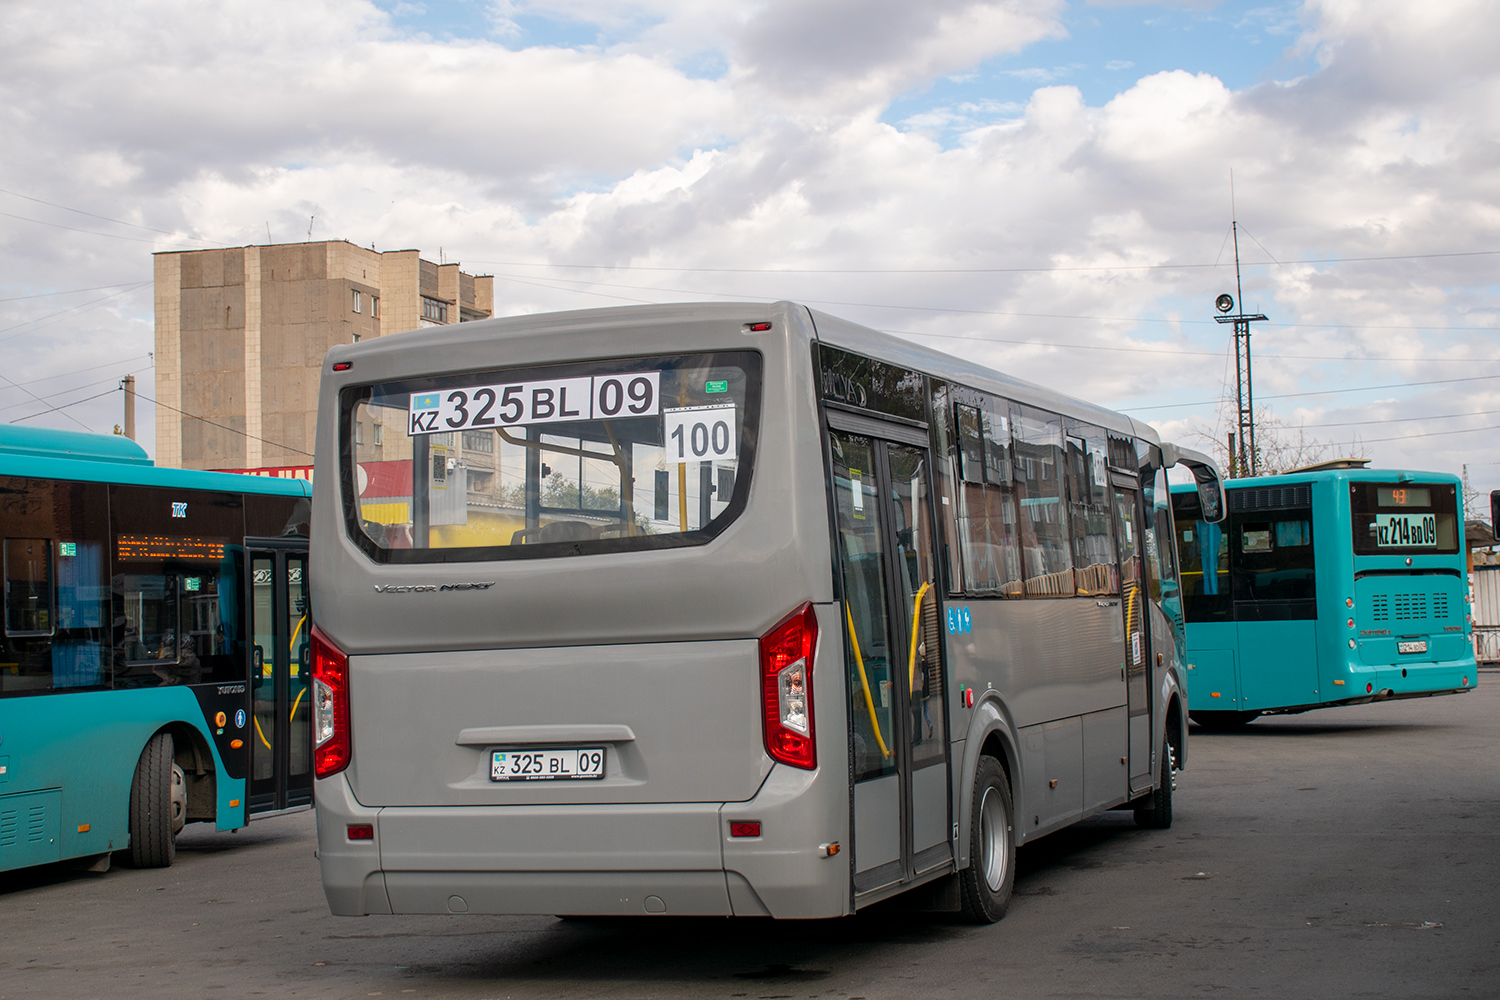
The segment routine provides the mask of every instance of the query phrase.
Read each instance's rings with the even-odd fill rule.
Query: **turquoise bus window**
[[[1235,514],[1231,518],[1231,537],[1236,550],[1232,555],[1236,617],[1242,620],[1287,620],[1315,618],[1315,566],[1310,509]]]
[[[51,636],[55,630],[51,548],[51,540],[43,538],[5,538],[3,549],[5,601],[5,634],[12,637]]]

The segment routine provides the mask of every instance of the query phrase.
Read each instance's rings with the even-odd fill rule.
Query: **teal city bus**
[[[1452,475],[1361,468],[1361,463],[1343,462],[1279,476],[1225,481],[1226,521],[1207,524],[1200,516],[1196,492],[1189,486],[1174,488],[1173,499],[1188,644],[1190,719],[1206,728],[1239,726],[1263,714],[1302,712],[1313,708],[1466,692],[1478,681],[1470,634],[1460,481]]]
[[[306,659],[308,597],[305,568],[311,487],[306,481],[157,468],[138,444],[123,437],[0,426],[0,562],[3,566],[3,634],[0,638],[0,871],[68,860],[101,872],[119,850],[142,868],[171,865],[177,834],[187,821],[213,822],[223,831],[243,827],[251,815],[311,804],[310,713]]]

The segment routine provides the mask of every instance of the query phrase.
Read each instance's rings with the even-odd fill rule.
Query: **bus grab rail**
[[[852,610],[846,601],[846,615],[857,668],[860,677],[864,699],[875,737],[884,757],[890,757],[891,753],[883,739],[879,722],[874,707],[870,688],[852,617]]]
[[[920,610],[922,598],[931,587],[931,582],[924,582],[919,589],[914,599],[911,634],[909,646],[909,691],[914,693],[916,689],[915,682],[915,667],[917,648],[917,640],[920,624]]]

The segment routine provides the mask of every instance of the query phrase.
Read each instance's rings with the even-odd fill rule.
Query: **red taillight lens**
[[[791,614],[760,639],[765,750],[774,760],[804,769],[813,769],[817,766],[812,719],[812,693],[811,678],[817,633],[817,623],[813,607],[809,602]]]
[[[351,749],[347,657],[314,625],[311,635],[314,764],[316,776],[320,778],[335,774],[346,768],[350,761]]]
[[[346,830],[348,839],[352,841],[359,840],[374,840],[374,831],[373,824],[348,824]]]

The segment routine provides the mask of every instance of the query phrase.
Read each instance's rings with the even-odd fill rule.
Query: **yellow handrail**
[[[846,616],[848,620],[851,641],[862,686],[864,698],[868,714],[873,727],[874,735],[884,757],[891,757],[891,752],[883,740],[858,642],[852,617],[852,611],[846,602]]]
[[[909,658],[909,691],[915,693],[915,664],[917,648],[917,639],[920,622],[920,608],[922,599],[931,586],[930,582],[924,582],[919,589],[915,597],[912,618]]]

